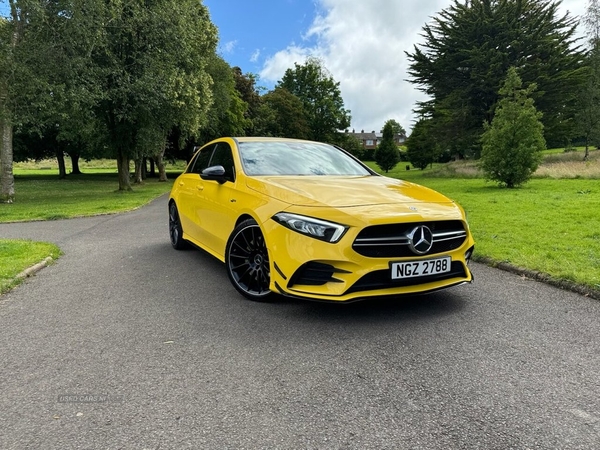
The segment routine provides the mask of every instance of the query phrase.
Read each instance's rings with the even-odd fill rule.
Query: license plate
[[[391,279],[401,279],[426,276],[441,274],[451,271],[451,258],[448,257],[434,259],[408,262],[397,262],[391,263]]]

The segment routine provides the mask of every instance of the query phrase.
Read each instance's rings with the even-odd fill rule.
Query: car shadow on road
[[[275,310],[286,309],[287,315],[299,319],[305,318],[327,322],[361,323],[376,322],[386,323],[393,322],[424,320],[457,314],[465,308],[466,300],[461,294],[459,288],[427,294],[409,296],[402,296],[386,298],[368,299],[350,303],[336,303],[291,299],[279,296],[271,305]]]

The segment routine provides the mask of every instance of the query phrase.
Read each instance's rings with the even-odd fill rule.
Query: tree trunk
[[[156,163],[158,168],[159,176],[159,182],[164,182],[168,181],[168,178],[167,178],[165,166],[163,158],[164,154],[164,149],[163,151],[156,155],[155,160],[156,158]]]
[[[156,177],[155,167],[155,163],[154,158],[149,158],[150,164],[150,170],[148,176],[149,177],[153,178]]]
[[[15,195],[14,186],[13,161],[13,142],[12,138],[13,134],[13,126],[7,118],[0,118],[0,123],[2,135],[0,151],[0,177],[1,181],[0,192],[0,202],[5,203],[13,203]]]
[[[135,168],[134,183],[137,184],[141,184],[142,182],[142,174],[143,158],[136,158],[134,164],[135,162]]]
[[[64,154],[62,150],[58,149],[57,151],[56,149],[56,156],[58,164],[59,172],[59,179],[65,179],[67,174],[66,173],[66,168]]]
[[[117,152],[117,163],[118,173],[119,187],[119,191],[131,191],[132,189],[130,182],[129,175],[129,158],[127,154],[123,149],[119,148]]]
[[[143,159],[142,157],[141,172],[141,179],[144,181],[147,177],[147,159],[145,156]]]
[[[69,155],[71,159],[72,165],[72,169],[71,173],[74,174],[81,174],[82,172],[80,171],[79,164],[80,155],[77,153],[71,152],[73,153],[69,153]]]
[[[11,111],[9,105],[9,92],[8,87],[10,82],[8,78],[3,78],[0,82],[0,131],[2,134],[0,142],[0,203],[13,203],[15,196],[13,164],[13,127]],[[15,0],[9,2],[10,8],[10,16],[12,20],[12,30],[9,51],[3,55],[5,59],[4,63],[8,63],[8,68],[13,62],[13,51],[17,45],[22,35],[23,20],[22,22]],[[1,76],[7,76],[4,71]]]

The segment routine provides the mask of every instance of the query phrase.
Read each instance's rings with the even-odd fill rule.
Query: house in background
[[[363,148],[366,150],[375,150],[382,140],[382,133],[373,131],[369,132],[365,132],[363,129],[361,132],[357,132],[353,129],[350,133],[347,129],[345,132],[351,135],[357,139],[362,142]],[[406,134],[394,134],[394,140],[398,146],[403,144],[406,140]]]

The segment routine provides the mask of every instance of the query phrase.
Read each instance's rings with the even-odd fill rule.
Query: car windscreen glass
[[[261,175],[303,175],[366,176],[371,174],[366,168],[342,151],[330,145],[313,142],[274,142],[242,142],[238,144],[244,172],[248,175],[256,176]]]

